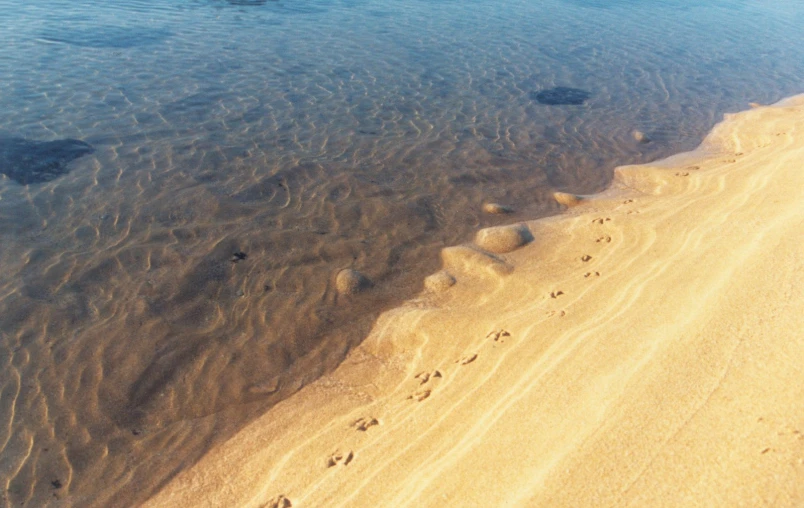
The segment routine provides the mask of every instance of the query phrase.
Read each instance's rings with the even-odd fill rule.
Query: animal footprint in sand
[[[265,505],[264,503],[261,508],[292,508],[292,502],[288,498],[283,495],[280,495],[268,501]]]
[[[611,236],[605,235],[606,236],[602,236],[596,239],[596,243],[611,243],[612,240]]]
[[[417,392],[407,397],[408,400],[414,400],[418,402],[421,402],[426,399],[431,395],[432,391],[430,390],[422,390],[424,391]]]
[[[473,354],[473,355],[465,357],[461,359],[456,361],[455,363],[459,363],[461,365],[465,365],[469,364],[473,362],[477,359],[478,355],[479,354]]]
[[[600,275],[600,273],[596,271],[594,272],[588,272],[583,276],[586,278],[593,277],[599,277]]]
[[[415,378],[420,380],[420,384],[426,384],[431,378],[433,379],[438,378],[442,378],[442,374],[437,370],[433,371],[435,372],[430,373],[426,372],[422,372],[416,375]]]
[[[583,255],[580,259],[582,260],[580,261],[586,262],[590,261],[592,258],[592,256],[588,255]]]
[[[350,451],[346,454],[339,451],[335,451],[329,458],[327,461],[327,467],[330,468],[339,465],[347,466],[354,458],[354,452]]]
[[[681,177],[686,177],[690,175],[690,173],[688,172],[676,172],[675,175]]]
[[[370,418],[362,417],[352,423],[352,426],[359,431],[365,432],[371,427],[379,425],[379,421],[375,418],[371,417]]]
[[[550,293],[550,297],[553,299],[555,299],[564,294],[564,292],[560,290],[556,291],[554,291]]]
[[[496,342],[504,342],[504,337],[510,337],[511,334],[507,330],[499,329],[501,330],[491,332],[487,334],[486,338],[490,338]]]
[[[611,219],[607,217],[605,218],[597,218],[592,221],[592,223],[599,224],[604,224],[604,222],[611,221]]]
[[[554,317],[557,313],[559,317],[564,317],[566,314],[567,313],[563,310],[562,310],[558,312],[554,310],[553,310],[546,312],[546,315],[549,317]]]
[[[438,370],[432,372],[421,372],[415,375],[415,379],[419,380],[420,384],[423,385],[434,379],[441,378],[443,377],[441,372]],[[420,402],[428,398],[431,394],[433,390],[427,389],[415,393],[407,397],[408,400],[413,400]]]
[[[623,204],[629,204],[634,202],[634,200],[632,199],[628,199],[624,201],[623,200]]]

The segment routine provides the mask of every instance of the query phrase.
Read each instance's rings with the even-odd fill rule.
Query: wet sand
[[[369,336],[337,369],[277,405],[174,479],[150,502],[150,506],[612,506],[669,506],[800,505],[804,499],[804,413],[801,405],[804,350],[804,290],[798,282],[804,266],[801,231],[804,224],[804,95],[729,116],[714,128],[699,149],[650,164],[617,168],[613,185],[597,196],[557,196],[566,208],[564,214],[478,235],[475,242],[442,250],[442,274],[433,276],[429,289],[402,306],[382,314]]]

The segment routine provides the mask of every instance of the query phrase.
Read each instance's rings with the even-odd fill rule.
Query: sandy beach
[[[442,253],[444,273],[429,280],[430,289],[401,307],[383,314],[368,337],[333,374],[323,377],[275,407],[178,476],[150,501],[149,506],[800,506],[804,501],[804,284],[804,95],[770,106],[759,106],[728,117],[714,128],[699,149],[648,165],[618,167],[612,187],[595,196],[557,196],[567,207],[562,214],[478,236],[479,244],[450,247]],[[352,298],[372,298],[370,290]]]

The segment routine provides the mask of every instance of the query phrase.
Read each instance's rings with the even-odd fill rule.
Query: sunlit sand
[[[367,340],[336,371],[283,402],[178,477],[150,502],[152,506],[674,506],[799,505],[804,499],[804,370],[804,287],[800,283],[804,259],[804,95],[777,104],[732,115],[716,127],[698,150],[651,164],[618,168],[613,186],[557,216],[527,223],[534,240],[509,253],[485,253],[478,245],[455,247],[443,258],[456,284],[443,284],[381,317]],[[510,270],[486,269],[505,264]]]

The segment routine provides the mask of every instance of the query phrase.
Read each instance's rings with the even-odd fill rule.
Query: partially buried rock
[[[253,394],[258,394],[262,395],[273,394],[278,390],[280,385],[280,381],[279,376],[275,376],[269,380],[254,384],[248,387],[248,391]]]
[[[372,284],[370,280],[358,271],[351,269],[344,269],[339,272],[336,277],[336,288],[339,294],[353,294],[358,293],[372,286]]]
[[[584,199],[577,195],[568,193],[560,192],[555,192],[553,195],[554,199],[560,204],[564,205],[568,207],[572,207],[578,205]]]
[[[495,255],[487,251],[477,248],[465,245],[458,245],[442,249],[441,256],[445,267],[448,267],[450,271],[454,270],[474,276],[480,275],[481,276],[491,274],[495,276],[504,276],[509,274],[513,271],[513,267]]]
[[[481,248],[494,253],[505,253],[510,252],[532,241],[533,237],[529,229],[523,224],[510,225],[493,227],[488,228],[478,231],[475,238],[475,243]]]
[[[441,292],[445,291],[451,287],[456,283],[456,279],[444,269],[425,278],[424,284],[426,289],[432,292]]]
[[[632,133],[632,137],[639,143],[645,144],[651,142],[651,140],[649,136],[648,136],[644,133],[638,130],[634,130]]]
[[[482,209],[485,213],[498,215],[501,214],[509,214],[514,212],[513,208],[509,206],[497,203],[484,203]]]

